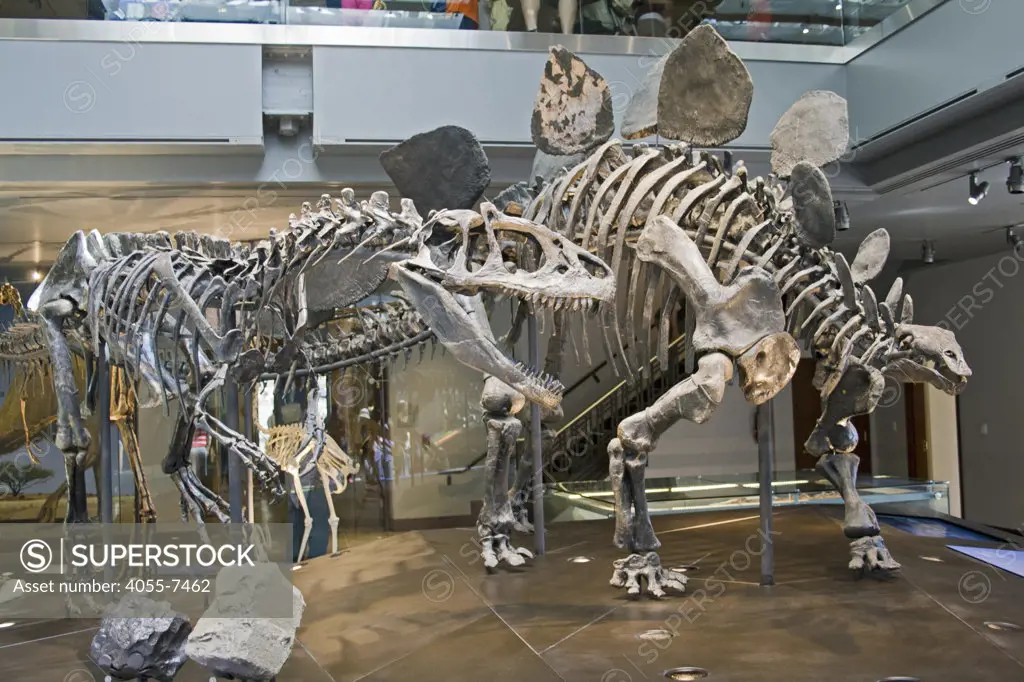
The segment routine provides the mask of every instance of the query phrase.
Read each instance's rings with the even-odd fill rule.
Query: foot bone
[[[852,559],[849,564],[849,569],[857,571],[879,571],[890,572],[899,570],[902,566],[893,559],[881,536],[871,536],[858,539],[850,543]]]
[[[481,554],[483,558],[485,568],[491,569],[497,566],[501,561],[510,566],[519,566],[524,564],[526,559],[533,558],[533,554],[528,550],[511,546],[508,535],[496,534],[481,538],[482,549]]]
[[[647,592],[654,597],[660,598],[666,595],[666,589],[676,590],[680,593],[684,592],[687,579],[684,573],[662,568],[659,556],[654,551],[644,554],[632,554],[626,558],[615,560],[613,576],[609,583],[613,586],[619,588],[626,587],[628,596],[639,596],[641,591],[641,579],[646,580]]]

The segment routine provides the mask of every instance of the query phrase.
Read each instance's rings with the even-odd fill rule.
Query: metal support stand
[[[243,427],[242,432],[248,440],[255,442],[254,433],[254,420],[252,394],[246,396],[242,406]],[[245,498],[250,501],[247,507],[245,517],[246,522],[250,524],[254,523],[254,509],[255,503],[253,475],[251,470],[246,469]],[[259,391],[255,387],[253,391]]]
[[[531,403],[530,432],[531,449],[533,457],[533,516],[535,547],[535,555],[539,556],[545,554],[544,494],[542,429],[540,407],[537,403]],[[539,330],[534,310],[527,318],[528,362],[533,369],[540,369],[540,349]]]
[[[243,494],[245,483],[245,469],[238,455],[232,451],[228,451],[228,496],[230,519],[232,523],[243,523]],[[223,415],[222,420],[229,429],[237,432],[239,428],[239,400],[237,383],[229,379],[225,381],[223,392]]]
[[[761,555],[761,586],[774,586],[774,550],[772,533],[773,523],[772,513],[773,507],[773,493],[774,433],[774,418],[773,401],[770,400],[757,407],[759,467],[759,498],[760,523],[763,551]]]
[[[99,497],[99,514],[101,523],[113,523],[113,507],[114,443],[111,432],[110,412],[111,408],[111,372],[105,342],[100,342],[96,357],[97,375],[97,401],[96,408],[98,415],[98,433],[100,440],[99,456],[100,488],[97,492]]]

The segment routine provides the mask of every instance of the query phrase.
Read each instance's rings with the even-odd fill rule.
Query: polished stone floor
[[[927,682],[1024,682],[1024,631],[990,629],[986,622],[1024,623],[1024,580],[947,549],[948,538],[920,537],[887,527],[887,544],[905,569],[894,579],[857,578],[846,569],[848,550],[834,506],[779,510],[775,517],[776,586],[759,587],[759,556],[764,547],[755,513],[748,511],[693,514],[655,518],[665,566],[690,566],[687,595],[659,601],[632,601],[607,585],[612,559],[620,555],[610,544],[611,524],[604,521],[557,524],[548,530],[548,553],[523,569],[486,574],[468,528],[398,534],[359,546],[338,556],[315,559],[293,574],[308,601],[299,642],[278,682],[437,680],[634,682],[664,680],[664,670],[685,666],[702,667],[713,682],[875,682],[889,677]],[[21,682],[98,682],[103,677],[86,657],[95,622],[69,620],[22,623],[0,630],[0,677]],[[176,680],[205,681],[205,672],[189,662]],[[637,635],[648,630],[667,630],[669,639],[643,640]],[[532,538],[520,537],[519,543],[532,548]]]

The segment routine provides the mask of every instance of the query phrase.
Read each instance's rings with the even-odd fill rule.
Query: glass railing
[[[694,477],[649,478],[646,489],[651,515],[669,514],[728,509],[756,509],[759,505],[759,487],[757,475],[752,473],[744,475],[714,475]],[[948,482],[915,480],[891,476],[860,475],[857,480],[857,489],[868,504],[904,504],[946,514],[950,513]],[[545,501],[549,519],[564,521],[614,517],[614,501],[610,481],[595,481],[549,484]],[[810,504],[843,504],[836,488],[817,471],[776,472],[772,486],[774,506],[786,506]]]
[[[37,2],[0,3],[0,18],[73,19],[248,23],[476,30],[679,38],[700,23],[712,23],[726,39],[737,41],[833,45],[845,45],[913,0],[41,0]]]

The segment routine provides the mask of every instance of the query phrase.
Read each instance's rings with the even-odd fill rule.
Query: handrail
[[[560,435],[582,418],[591,412],[629,381],[623,380],[616,385],[557,431],[555,437]],[[681,342],[685,338],[685,334],[682,334],[669,344],[668,348],[673,348]],[[649,360],[652,364],[658,359],[656,355]]]
[[[562,427],[554,435],[555,439],[585,416],[589,414],[611,395],[627,384],[627,380],[622,380],[606,393]],[[487,457],[488,453],[484,452],[464,467],[447,471],[448,475],[468,473]],[[607,359],[574,385],[575,388],[603,366],[609,364]],[[668,348],[673,348],[685,339],[685,334],[681,334],[669,344]],[[652,364],[657,360],[657,356],[653,356],[650,360]]]

